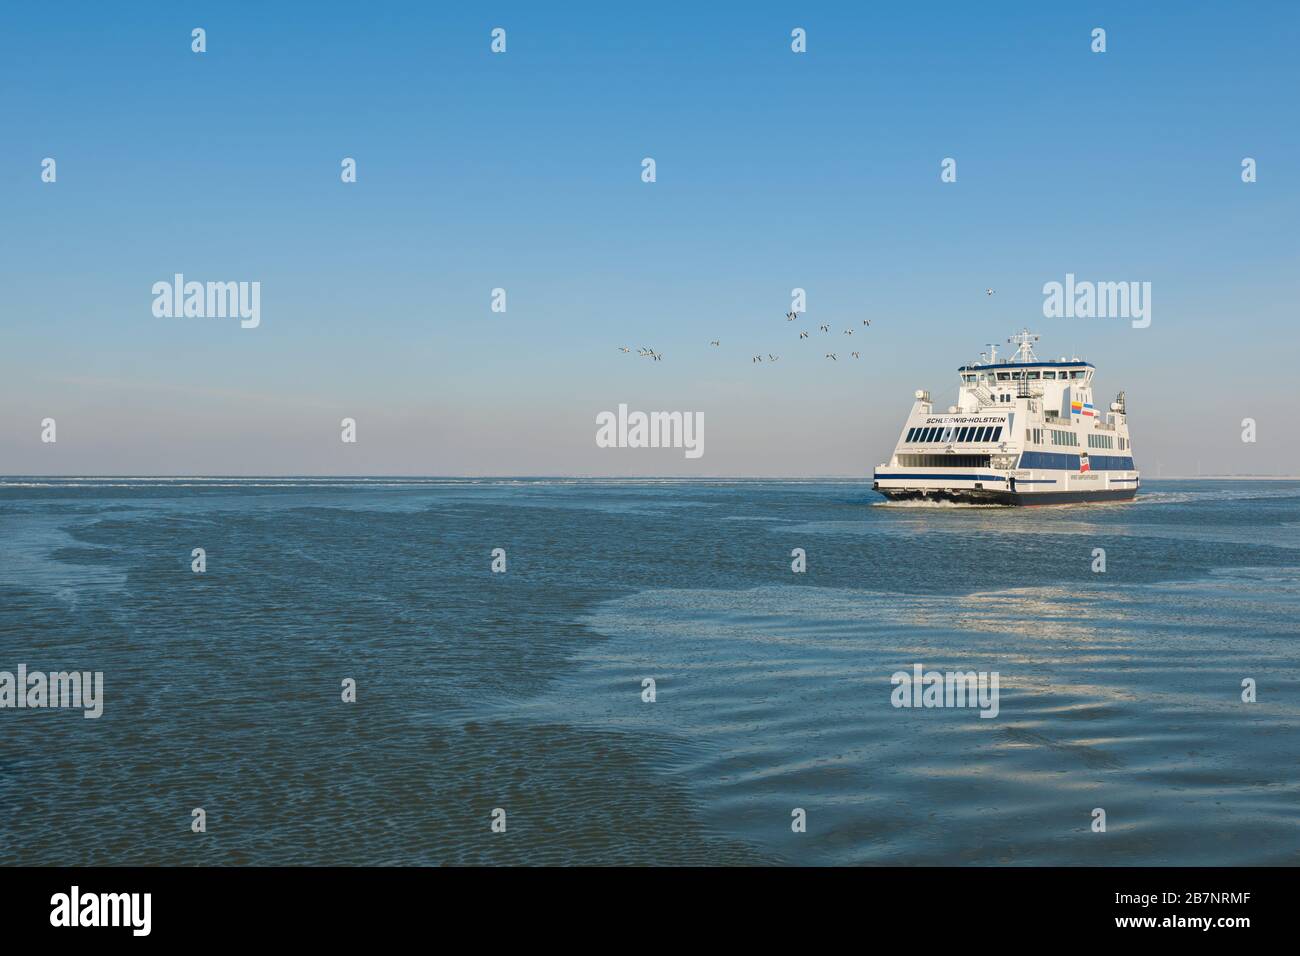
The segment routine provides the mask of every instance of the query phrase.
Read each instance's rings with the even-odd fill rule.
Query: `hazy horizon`
[[[134,481],[159,480],[337,480],[394,481],[443,480],[502,480],[515,481],[578,480],[624,482],[649,481],[678,482],[740,481],[797,482],[871,482],[871,475],[832,474],[784,475],[738,475],[718,474],[676,475],[632,474],[626,475],[561,473],[541,474],[431,473],[351,474],[277,473],[201,474],[103,474],[81,473],[77,474],[22,474],[0,475],[0,479],[67,480],[111,480]],[[1300,474],[1175,474],[1145,476],[1144,481],[1300,481]]]

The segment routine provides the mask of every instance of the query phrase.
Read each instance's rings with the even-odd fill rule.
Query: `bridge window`
[[[1051,370],[1046,370],[1042,372],[1043,379],[1048,380],[1055,380],[1057,376],[1055,371]]]

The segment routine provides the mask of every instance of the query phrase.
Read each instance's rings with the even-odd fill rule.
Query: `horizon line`
[[[762,481],[872,481],[873,477],[856,474],[778,475],[731,475],[721,474],[692,476],[670,475],[532,474],[327,474],[293,473],[239,474],[86,474],[0,474],[0,479],[86,480],[95,479],[130,480],[274,480],[301,479],[326,480],[577,480],[622,481],[730,481],[739,480]],[[1143,478],[1152,481],[1186,480],[1300,480],[1297,474],[1233,474],[1170,475]]]

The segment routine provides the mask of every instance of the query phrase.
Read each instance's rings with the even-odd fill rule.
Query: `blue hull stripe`
[[[912,474],[892,474],[888,475],[874,474],[873,480],[934,480],[983,481],[1000,481],[1004,482],[1008,479],[998,476],[961,475],[949,474],[932,475]],[[1055,484],[1058,480],[1052,479],[1037,479],[1015,478],[1017,486],[1037,484]],[[1109,478],[1113,482],[1139,482],[1139,478]]]
[[[1080,456],[1076,454],[1046,452],[1026,451],[1021,456],[1019,467],[1025,469],[1062,470],[1077,472],[1080,467]],[[1113,456],[1090,454],[1089,458],[1091,470],[1135,471],[1132,456]]]

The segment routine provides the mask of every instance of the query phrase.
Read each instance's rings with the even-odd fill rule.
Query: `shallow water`
[[[1300,482],[1147,481],[1137,503],[1027,509],[887,506],[861,482],[370,479],[11,479],[0,479],[0,669],[104,671],[105,712],[95,721],[68,710],[0,710],[0,863],[447,863],[1294,864],[1300,861],[1300,688],[1296,624],[1300,601]],[[972,708],[894,708],[890,675],[919,663],[928,669],[998,672],[999,715],[985,720]],[[341,703],[340,680],[357,679],[358,703]],[[494,547],[507,549],[508,573],[490,573]],[[190,832],[192,808],[207,810],[208,833]],[[207,573],[189,571],[193,547],[207,549]],[[791,549],[807,551],[808,572],[791,573]],[[1258,681],[1258,702],[1241,702],[1242,679]],[[506,809],[507,832],[491,833],[491,811]],[[792,809],[807,811],[807,833],[791,832]],[[655,678],[657,701],[642,702],[642,679]],[[1107,832],[1090,831],[1096,807],[1106,809]],[[1094,548],[1106,549],[1106,573],[1093,573]]]

